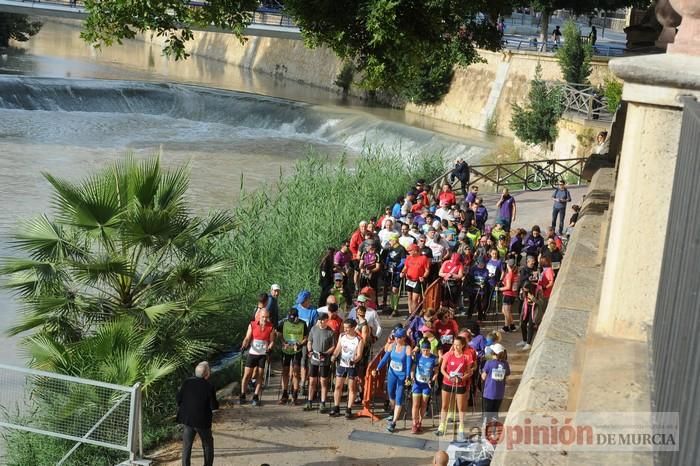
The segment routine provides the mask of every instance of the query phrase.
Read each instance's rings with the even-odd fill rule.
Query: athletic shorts
[[[249,353],[246,360],[245,367],[250,368],[258,367],[259,368],[264,368],[267,359],[267,355],[254,355]]]
[[[317,378],[318,377],[324,378],[328,378],[331,372],[330,369],[330,365],[314,365],[312,364],[308,367],[310,368],[309,373],[309,377]]]
[[[515,297],[511,296],[505,296],[504,294],[503,299],[503,304],[510,305],[511,305],[514,303],[515,299]]]
[[[468,386],[464,385],[465,386],[458,386],[454,387],[446,383],[443,383],[443,388],[441,389],[445,392],[449,393],[453,393],[453,389],[455,394],[460,395],[467,393]]]
[[[401,278],[400,273],[396,272],[397,273],[387,272],[386,272],[383,279],[385,284],[389,285],[393,288],[399,289],[400,288]]]
[[[338,365],[336,369],[336,377],[345,377],[352,378],[356,377],[357,373],[357,368],[355,367],[346,367]]]
[[[412,394],[415,396],[431,396],[431,388],[430,384],[421,382],[414,382],[412,388]]]
[[[293,367],[300,367],[302,359],[302,353],[300,350],[298,353],[290,354],[282,353],[282,363],[283,367],[288,367],[293,359]]]
[[[423,290],[422,283],[423,282],[417,282],[415,286],[410,286],[406,284],[405,288],[407,292],[421,294]]]

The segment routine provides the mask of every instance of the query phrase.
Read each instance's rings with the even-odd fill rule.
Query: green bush
[[[541,75],[541,66],[538,62],[528,97],[528,106],[513,105],[513,113],[510,126],[518,138],[527,143],[551,145],[557,139],[558,131],[557,124],[562,114],[561,93],[558,87],[548,87]]]
[[[607,108],[610,113],[614,114],[619,106],[622,98],[623,83],[611,76],[607,76],[604,81],[604,88],[603,93],[607,101]]]
[[[568,19],[564,25],[563,34],[564,41],[558,49],[556,53],[565,81],[569,83],[582,84],[588,83],[588,78],[592,72],[590,62],[593,54],[593,50],[591,44],[584,44],[581,38],[581,32],[576,23]]]

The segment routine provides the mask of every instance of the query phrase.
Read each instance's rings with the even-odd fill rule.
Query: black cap
[[[319,313],[318,316],[318,320],[327,320],[329,317],[327,313]]]
[[[288,312],[288,317],[298,317],[298,309],[294,307],[291,307]]]

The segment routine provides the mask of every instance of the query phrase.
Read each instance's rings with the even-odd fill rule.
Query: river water
[[[145,155],[161,151],[165,164],[191,163],[191,200],[200,214],[210,208],[230,208],[236,205],[242,176],[246,190],[263,187],[291,169],[296,160],[306,155],[309,147],[336,156],[346,152],[352,160],[367,142],[407,153],[439,153],[448,159],[460,154],[477,161],[493,144],[481,133],[424,118],[409,118],[399,111],[365,107],[361,103],[341,101],[337,94],[255,73],[214,60],[197,57],[177,64],[160,56],[160,51],[133,40],[99,52],[88,47],[79,37],[79,30],[75,25],[47,22],[39,34],[17,49],[0,52],[0,200],[0,256],[11,255],[8,238],[18,221],[48,211],[51,191],[41,172],[75,180],[129,152]],[[17,320],[18,305],[8,293],[0,290],[0,331],[4,331]],[[0,361],[20,365],[22,357],[17,338],[0,337]]]

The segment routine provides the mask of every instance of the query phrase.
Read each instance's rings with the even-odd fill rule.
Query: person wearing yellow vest
[[[299,319],[298,311],[295,307],[289,309],[287,318],[281,321],[278,327],[277,331],[282,343],[282,395],[278,404],[285,404],[289,402],[289,394],[290,366],[292,371],[292,403],[296,406],[298,398],[300,382],[300,372],[302,357],[302,348],[306,344],[308,336],[308,328],[305,322]]]

